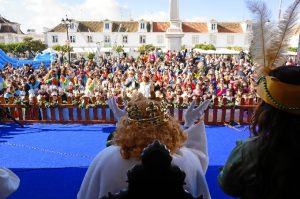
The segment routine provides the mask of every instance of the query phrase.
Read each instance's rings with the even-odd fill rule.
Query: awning
[[[194,50],[194,51],[205,54],[239,54],[239,51],[236,51],[228,49],[223,49],[211,50],[195,49]]]
[[[101,52],[112,52],[112,48],[110,47],[100,47],[97,49]]]
[[[290,56],[297,56],[297,52],[288,51],[284,53],[285,55]]]
[[[124,52],[127,53],[131,51],[131,48],[123,48]]]
[[[73,52],[76,53],[92,52],[96,52],[97,50],[96,46],[95,48],[81,48],[73,47]]]

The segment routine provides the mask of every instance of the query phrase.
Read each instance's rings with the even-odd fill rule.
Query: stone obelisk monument
[[[167,42],[168,42],[167,47],[168,50],[172,50],[180,51],[181,49],[181,40],[184,35],[182,31],[182,27],[179,15],[179,0],[169,0],[169,6],[170,22],[170,26],[167,30],[166,34]]]

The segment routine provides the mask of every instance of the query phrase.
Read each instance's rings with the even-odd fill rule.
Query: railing
[[[13,98],[6,99],[0,96],[0,108],[5,110],[22,123],[76,123],[89,124],[114,123],[116,122],[112,112],[107,105],[95,105],[96,99],[87,97],[83,98],[82,104],[74,104],[73,98],[68,98],[64,104],[59,96],[54,106],[52,97],[50,100],[50,104],[46,105],[45,103],[38,103],[36,98],[34,98],[29,102],[27,97],[24,101],[28,104],[20,104],[20,99],[11,97]],[[251,121],[255,106],[253,99],[242,99],[240,105],[235,106],[231,104],[235,102],[229,104],[225,99],[221,102],[215,99],[211,107],[206,110],[204,118],[206,124],[211,125],[217,125],[232,124],[232,122],[240,124],[249,124]],[[184,122],[184,116],[186,109],[179,104],[178,108],[170,108],[170,114],[181,122]],[[2,114],[0,120],[2,122],[11,122],[11,120],[6,116]],[[88,106],[90,100],[93,104],[93,106]],[[44,99],[40,100],[44,102]]]

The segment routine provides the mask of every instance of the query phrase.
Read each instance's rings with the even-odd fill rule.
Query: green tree
[[[6,44],[2,43],[0,43],[0,49],[2,49],[6,54],[8,51],[8,49]]]
[[[19,43],[15,43],[14,48],[14,50],[13,51],[17,53],[24,53],[27,49],[26,44],[25,46],[24,42],[17,42]]]
[[[200,43],[202,44],[197,44],[193,47],[196,48],[206,50],[216,50],[215,46],[212,44],[206,44]]]
[[[114,53],[115,52],[118,53],[119,56],[119,53],[124,52],[123,46],[121,45],[115,45],[115,47],[114,45],[112,49]]]
[[[288,47],[288,51],[295,52],[297,52],[297,47]]]
[[[87,56],[89,60],[93,60],[95,56],[95,53],[93,52],[88,53],[88,56]]]
[[[230,50],[241,51],[243,50],[243,48],[238,46],[227,46],[229,47],[225,47]]]
[[[52,46],[52,49],[61,53],[63,58],[64,54],[65,56],[65,53],[71,52],[73,51],[73,47],[72,47],[68,45],[61,45],[57,44],[57,45]]]
[[[4,45],[6,45],[6,48],[7,52],[10,52],[14,53],[15,51],[16,44],[14,43],[9,43]]]
[[[31,37],[25,37],[23,40],[23,42],[27,51],[33,55],[34,54],[37,52],[40,52],[46,49],[46,45],[40,40],[33,40],[33,38]]]
[[[52,48],[54,50],[60,52],[62,52],[62,46],[58,44],[57,45],[53,45]]]
[[[150,44],[145,44],[147,45],[143,45],[139,46],[138,51],[139,52],[142,54],[146,53],[150,53],[148,52],[152,51],[156,49],[154,45]]]

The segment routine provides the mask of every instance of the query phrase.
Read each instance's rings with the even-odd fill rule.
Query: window
[[[228,35],[227,38],[227,44],[229,45],[233,45],[234,43],[234,36],[232,35]]]
[[[93,39],[91,35],[88,35],[87,38],[87,42],[89,43],[93,43]]]
[[[252,38],[248,36],[250,35],[245,35],[244,40],[244,45],[249,45],[251,39]]]
[[[145,44],[146,42],[146,36],[145,35],[141,35],[140,38],[140,42],[141,44]]]
[[[211,30],[216,30],[216,24],[214,23],[212,24],[211,25]]]
[[[145,29],[145,24],[146,23],[142,22],[140,24],[140,29],[143,30]]]
[[[199,44],[199,36],[197,35],[193,35],[192,38],[192,44],[195,44],[193,45],[198,44]]]
[[[216,35],[210,35],[209,39],[210,41],[209,42],[210,44],[214,44],[215,46],[217,38]]]
[[[110,28],[109,23],[105,23],[105,30],[109,30]]]
[[[5,39],[4,36],[0,36],[0,43],[5,43]]]
[[[157,43],[159,44],[163,44],[164,42],[164,36],[162,35],[157,35]]]
[[[128,43],[128,36],[126,35],[124,35],[122,39],[123,43],[126,44]]]
[[[251,29],[251,24],[247,24],[246,29],[246,31],[250,31]]]
[[[75,24],[74,23],[70,23],[70,27],[69,25],[70,29],[74,29],[75,28]]]
[[[58,43],[58,36],[57,35],[53,35],[52,38],[52,43]]]
[[[13,38],[11,34],[9,34],[8,36],[7,34],[8,42],[8,43],[12,43],[13,42]]]
[[[76,43],[76,37],[74,36],[70,36],[70,43]]]
[[[104,43],[107,43],[105,44],[110,43],[110,36],[106,35],[108,36],[104,36]]]

